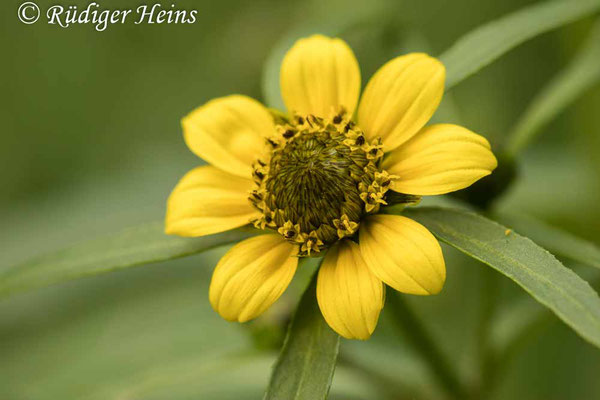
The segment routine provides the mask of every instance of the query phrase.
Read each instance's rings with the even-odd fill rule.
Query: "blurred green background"
[[[374,0],[361,5],[346,1],[176,1],[177,8],[198,9],[197,23],[190,25],[114,25],[100,33],[88,25],[65,29],[39,22],[31,26],[20,23],[16,16],[20,1],[10,0],[1,2],[2,78],[0,168],[0,269],[35,255],[140,223],[163,219],[165,200],[181,175],[201,162],[184,146],[179,121],[184,114],[214,97],[240,92],[262,100],[262,69],[271,52],[291,30],[328,29],[347,18],[357,21],[341,33],[354,49],[362,69],[363,85],[380,64],[402,52],[420,50],[437,55],[473,27],[534,2],[514,0],[396,1]],[[0,301],[0,399],[261,399],[286,321],[311,273],[303,270],[274,309],[258,321],[244,325],[225,322],[211,310],[207,296],[211,271],[224,248],[198,256],[134,269],[26,293]],[[492,333],[501,343],[504,330],[526,309],[542,316],[508,352],[490,399],[600,399],[600,353],[526,296],[517,286],[481,265],[444,246],[448,269],[447,286],[438,297],[409,299],[462,376],[469,382],[478,381],[477,334],[482,286],[490,279],[501,280],[499,308]],[[594,86],[544,129],[543,135],[519,158],[519,178],[496,206],[500,209],[527,213],[600,244],[600,87]],[[499,146],[533,96],[572,59],[593,23],[588,18],[525,43],[451,91],[444,99],[441,120],[458,122],[483,135]],[[389,321],[384,309],[377,332],[369,342],[344,341],[332,391],[332,399],[436,399],[442,396],[424,363]],[[103,8],[136,8],[140,1],[100,1]],[[55,2],[37,1],[42,11]],[[85,7],[88,2],[57,3]]]

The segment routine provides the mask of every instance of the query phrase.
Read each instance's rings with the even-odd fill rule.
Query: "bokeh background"
[[[326,30],[349,19],[356,21],[339,33],[354,49],[362,69],[363,85],[379,65],[402,52],[419,50],[438,55],[473,27],[534,2],[519,0],[424,0],[354,2],[309,0],[300,1],[264,0],[176,1],[177,8],[198,9],[197,23],[190,25],[114,25],[100,33],[87,25],[64,29],[41,22],[26,26],[17,20],[18,0],[2,1],[0,32],[2,94],[0,101],[0,269],[38,254],[145,222],[163,219],[166,198],[181,175],[201,162],[184,147],[179,118],[211,98],[238,92],[264,100],[264,88],[277,82],[263,82],[264,65],[292,31]],[[78,399],[258,399],[262,396],[286,323],[312,271],[302,271],[276,307],[263,318],[246,325],[227,323],[210,310],[207,293],[212,268],[226,249],[218,249],[205,254],[58,285],[0,300],[0,400]],[[447,286],[440,296],[408,298],[460,374],[475,385],[480,373],[477,338],[483,304],[480,297],[490,279],[500,281],[498,308],[491,332],[505,359],[488,399],[600,399],[600,354],[508,280],[445,246],[448,269]],[[497,208],[531,215],[600,244],[600,87],[595,85],[545,128],[539,138],[519,158],[519,177],[497,204]],[[573,58],[593,23],[590,17],[525,43],[452,90],[444,99],[440,119],[464,124],[499,146],[535,94]],[[331,399],[440,399],[441,393],[425,364],[383,311],[377,332],[369,342],[343,341]],[[516,318],[533,313],[538,317],[510,348],[500,347]],[[136,8],[140,1],[99,1],[104,8]],[[578,272],[599,282],[593,272],[569,263]],[[42,10],[56,2],[37,0]],[[86,7],[87,1],[59,2]]]

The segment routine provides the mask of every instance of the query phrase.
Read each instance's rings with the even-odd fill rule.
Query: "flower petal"
[[[490,148],[489,142],[483,137],[457,125],[445,124],[437,124],[425,128],[409,141],[392,152],[383,163],[384,168],[391,174],[398,175],[399,179],[394,180],[391,187],[394,191],[408,194],[423,195],[438,195],[466,188],[481,178],[491,173],[497,167],[497,161]]]
[[[185,141],[191,151],[209,163],[232,174],[243,177],[251,177],[252,172],[251,165],[260,156],[265,144],[265,138],[275,134],[274,121],[267,109],[258,102],[248,97],[240,95],[232,95],[209,101],[183,118],[182,123]]]
[[[213,274],[209,291],[209,297],[212,308],[226,320],[244,322],[255,318],[261,314],[277,300],[288,286],[296,270],[298,261],[297,255],[297,247],[291,244],[277,234],[264,234],[247,239],[239,243],[229,250],[221,259],[217,265]]]
[[[224,231],[248,224],[252,219],[261,215],[251,204],[248,199],[248,194],[254,183],[249,179],[237,177],[212,166],[203,166],[194,169],[186,174],[175,187],[167,202],[166,233],[192,237],[208,235]]]
[[[445,68],[439,60],[422,53],[414,53],[398,57],[386,63],[376,72],[367,85],[361,100],[358,111],[358,124],[370,140],[380,137],[383,141],[385,152],[392,150],[412,137],[426,124],[437,108],[443,95],[445,76]]]
[[[342,107],[351,115],[354,113],[360,92],[360,70],[354,54],[347,44],[341,39],[334,39],[320,35],[315,35],[298,40],[284,57],[280,72],[280,81],[282,96],[285,104],[289,111],[301,114],[312,114],[322,117],[330,117]]]
[[[343,337],[350,339],[368,339],[376,327],[377,321],[384,302],[384,287],[382,283],[369,269],[363,259],[358,245],[351,241],[345,240],[329,250],[319,270],[317,284],[317,299],[322,313],[329,326]]]
[[[364,260],[373,273],[386,284],[401,292],[412,294],[426,295],[439,293],[444,285],[446,273],[444,260],[439,243],[427,229],[418,223],[403,216],[391,215],[376,215],[368,217],[362,224],[359,231],[360,239],[360,249]]]

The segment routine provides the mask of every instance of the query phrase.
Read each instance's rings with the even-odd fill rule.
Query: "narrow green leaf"
[[[520,118],[508,138],[506,149],[507,153],[513,157],[529,144],[545,125],[549,122],[574,101],[600,80],[600,20],[596,24],[583,47],[569,65],[548,83],[537,95],[529,105]]]
[[[436,237],[472,257],[495,269],[513,280],[538,301],[550,309],[561,319],[581,336],[600,348],[600,298],[590,285],[569,269],[565,267],[552,255],[529,239],[518,234],[495,222],[468,211],[426,207],[403,211],[405,215],[418,221],[428,228]]]
[[[114,235],[82,243],[60,251],[42,256],[21,264],[0,270],[0,296],[16,292],[98,274],[110,272],[119,269],[172,259],[194,254],[216,247],[238,241],[254,234],[252,230],[241,229],[199,238],[184,238],[165,235],[163,222],[156,222],[129,229]]]
[[[543,2],[529,6],[483,25],[468,33],[442,54],[440,58],[447,68],[446,89],[449,89],[492,62],[503,54],[522,43],[538,35],[577,20],[600,10],[600,0],[558,0],[554,1]]]
[[[297,400],[323,400],[327,397],[333,376],[339,349],[340,337],[327,324],[321,314],[316,297],[316,273],[301,299],[291,324],[279,358],[274,368],[270,383],[265,395],[264,400],[292,399]]]
[[[496,216],[503,224],[528,237],[538,244],[556,255],[565,257],[577,262],[600,269],[600,247],[592,243],[560,229],[528,216],[503,213]]]
[[[519,298],[502,307],[498,314],[494,319],[492,328],[490,329],[491,335],[490,342],[497,355],[505,358],[510,349],[518,348],[521,340],[531,337],[531,332],[539,327],[544,326],[547,321],[553,319],[552,314],[545,308],[539,307],[539,305],[527,298]],[[586,269],[578,271],[578,275],[595,286],[599,283],[600,274],[599,270]],[[578,264],[566,264],[567,267],[571,269],[578,267]]]

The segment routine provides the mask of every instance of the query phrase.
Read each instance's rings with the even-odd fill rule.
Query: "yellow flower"
[[[293,278],[300,257],[326,254],[317,277],[317,299],[324,318],[333,330],[347,338],[367,339],[374,331],[384,300],[384,284],[404,293],[426,295],[439,293],[445,282],[445,265],[440,245],[425,227],[403,216],[377,214],[384,205],[413,204],[423,195],[438,195],[466,188],[495,169],[497,162],[486,139],[462,127],[448,124],[425,125],[434,113],[443,95],[445,68],[438,60],[422,53],[404,55],[389,61],[370,79],[359,102],[361,80],[358,63],[351,49],[342,40],[316,35],[296,42],[283,59],[280,76],[282,95],[288,114],[272,112],[250,97],[234,95],[212,100],[190,113],[182,122],[185,140],[191,151],[211,164],[193,170],[183,177],[170,196],[167,207],[166,233],[184,236],[203,236],[228,230],[251,223],[269,232],[240,242],[221,259],[214,272],[209,295],[211,305],[224,319],[243,322],[257,317],[279,298]]]

